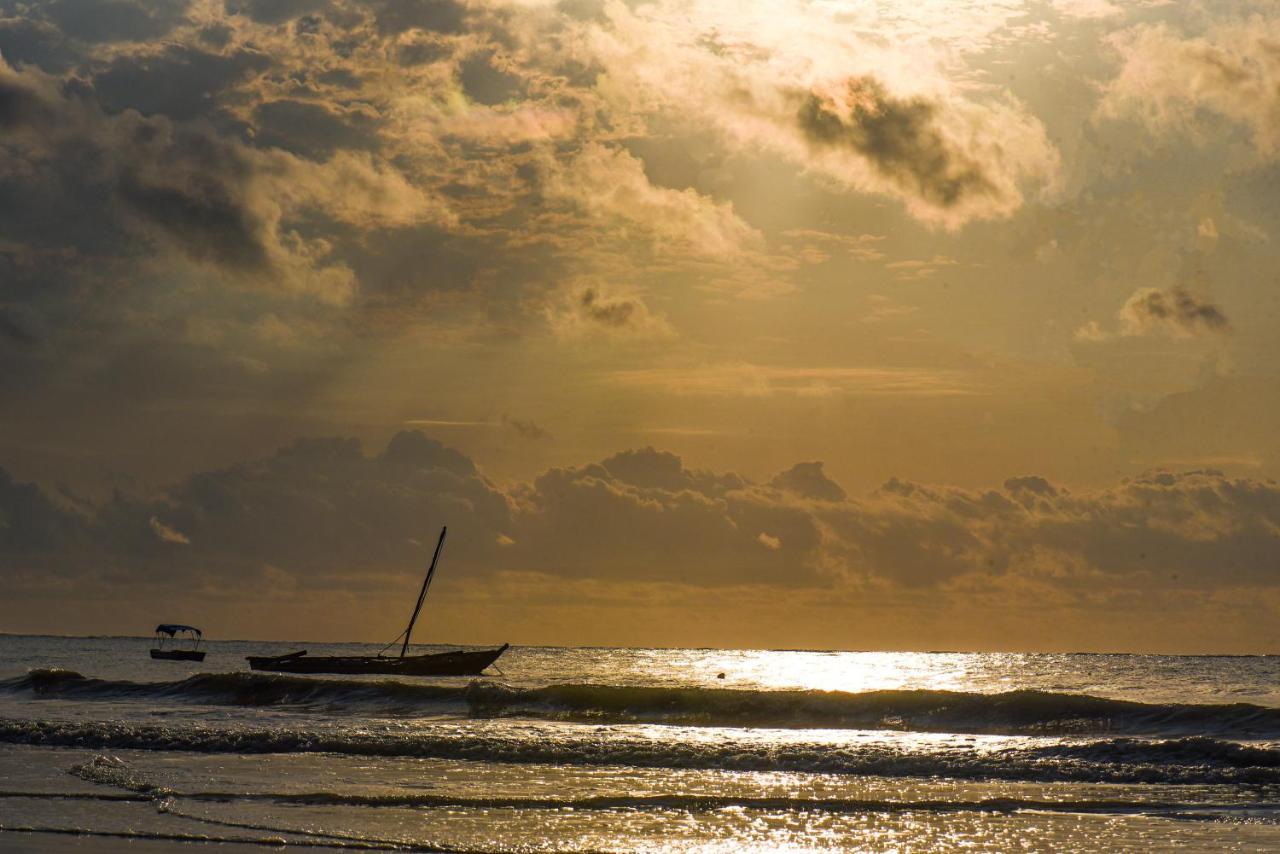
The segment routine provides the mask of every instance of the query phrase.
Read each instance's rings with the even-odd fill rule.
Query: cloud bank
[[[292,589],[330,589],[418,571],[441,524],[450,525],[450,563],[464,576],[522,573],[624,583],[676,582],[697,586],[762,585],[784,589],[989,589],[1021,594],[1034,589],[1062,596],[1103,597],[1131,590],[1272,588],[1280,582],[1280,487],[1271,482],[1225,476],[1217,471],[1154,472],[1102,490],[1074,492],[1036,476],[1009,478],[999,488],[976,490],[891,480],[867,496],[850,496],[815,462],[800,463],[762,484],[728,473],[690,469],[674,454],[649,448],[622,452],[592,464],[551,469],[529,481],[500,486],[485,477],[472,460],[417,431],[404,431],[373,457],[347,438],[299,440],[266,458],[191,476],[152,500],[117,496],[89,511],[66,507],[33,485],[0,478],[0,538],[11,592],[20,597],[63,585],[201,583],[235,589],[271,574],[290,577]]]

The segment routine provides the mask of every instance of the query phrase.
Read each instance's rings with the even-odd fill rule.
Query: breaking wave
[[[260,674],[246,672],[201,674],[170,682],[135,682],[94,679],[68,670],[34,670],[23,676],[0,681],[0,691],[69,700],[138,701],[305,709],[336,714],[447,715],[477,718],[532,718],[603,723],[659,723],[692,726],[859,729],[988,734],[1060,735],[1201,736],[1242,739],[1280,739],[1280,709],[1247,704],[1153,704],[1083,695],[1024,690],[992,694],[923,690],[886,690],[855,693],[832,691],[776,691],[569,684],[520,689],[482,680],[460,685],[413,684],[391,680],[361,681]]]
[[[953,745],[936,749],[882,742],[837,744],[724,740],[706,741],[658,740],[614,731],[606,740],[592,731],[570,732],[553,738],[533,739],[457,730],[323,732],[256,728],[173,727],[106,722],[83,723],[0,719],[0,743],[103,749],[127,749],[251,754],[301,752],[583,766],[617,765],[656,768],[794,772],[1057,782],[1169,783],[1204,784],[1280,784],[1280,748],[1199,737],[1153,740],[1124,737],[1088,741],[1031,739],[995,749]]]
[[[1236,812],[1280,811],[1280,803],[1257,801],[1236,805],[1197,802],[1110,798],[1049,800],[1036,798],[998,797],[967,800],[963,799],[896,800],[892,799],[729,795],[686,795],[680,794],[562,797],[479,796],[402,794],[371,795],[330,792],[181,792],[165,790],[155,794],[124,792],[85,792],[67,793],[0,791],[0,799],[19,798],[23,799],[151,803],[158,799],[219,803],[261,801],[294,806],[328,806],[433,809],[495,809],[601,811],[636,810],[703,812],[731,809],[784,812],[804,811],[843,814],[912,812],[972,812],[1011,813],[1025,810],[1079,814],[1161,814],[1212,811],[1224,814]]]

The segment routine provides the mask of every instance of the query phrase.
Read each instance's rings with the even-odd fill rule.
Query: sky
[[[419,633],[423,642],[1280,653],[1280,20],[1274,2],[714,0],[0,0],[0,600],[0,631],[141,634],[158,621],[192,622],[217,637],[388,641],[402,628],[441,525],[451,534]]]

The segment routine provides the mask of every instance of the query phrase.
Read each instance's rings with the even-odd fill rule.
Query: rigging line
[[[443,526],[431,563],[425,578],[414,610],[408,625],[404,633],[404,640],[400,654],[401,659],[406,654],[414,625],[422,607],[437,566],[438,560],[443,547],[447,531],[447,526]]]

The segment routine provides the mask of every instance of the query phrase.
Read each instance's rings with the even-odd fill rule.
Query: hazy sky
[[[195,621],[216,636],[388,639],[400,629],[441,523],[452,531],[423,640],[844,647],[1280,651],[1280,205],[1280,10],[1274,2],[926,2],[407,0],[0,0],[0,631],[140,632],[159,620]]]

